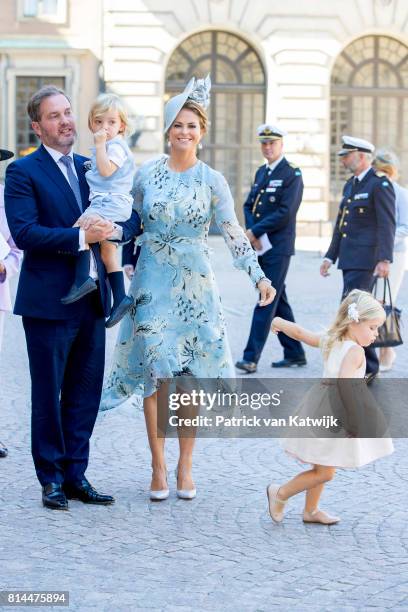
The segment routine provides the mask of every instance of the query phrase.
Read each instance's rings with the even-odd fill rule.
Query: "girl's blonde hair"
[[[399,160],[396,154],[390,150],[382,149],[378,150],[372,164],[377,171],[385,173],[391,180],[397,180],[399,176],[399,169],[400,165]]]
[[[92,120],[110,110],[114,110],[118,112],[120,118],[125,128],[120,132],[124,137],[129,136],[132,131],[132,126],[126,109],[123,103],[117,95],[110,93],[105,93],[99,95],[91,107],[88,117],[88,127],[91,129]]]
[[[362,290],[354,289],[345,297],[341,303],[335,319],[325,335],[323,347],[324,351],[324,357],[327,358],[335,343],[342,340],[346,334],[350,324],[357,319],[361,322],[376,319],[380,319],[385,320],[385,311],[381,304],[374,298],[372,294]]]

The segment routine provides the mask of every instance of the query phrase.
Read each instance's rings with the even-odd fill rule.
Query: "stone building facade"
[[[131,142],[138,162],[164,151],[166,146],[162,130],[164,101],[182,88],[190,75],[203,76],[210,72],[213,84],[210,112],[211,127],[199,155],[225,174],[230,183],[239,213],[254,170],[262,161],[254,136],[255,127],[265,119],[281,124],[288,132],[285,143],[287,157],[303,169],[305,191],[299,219],[305,222],[321,222],[333,217],[344,177],[335,154],[343,132],[370,139],[378,146],[390,146],[401,156],[403,182],[408,179],[408,6],[405,0],[287,0],[283,3],[273,0],[99,0],[2,0],[0,26],[0,144],[23,152],[32,146],[24,113],[24,104],[30,89],[46,79],[57,80],[71,94],[79,119],[79,149],[86,154],[90,141],[85,117],[90,103],[100,89],[114,91],[124,98],[135,121],[135,130]]]

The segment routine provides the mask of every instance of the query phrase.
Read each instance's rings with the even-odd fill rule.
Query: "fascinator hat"
[[[192,77],[181,94],[176,95],[169,99],[165,106],[164,113],[165,133],[168,131],[181,109],[188,100],[191,100],[201,105],[204,109],[208,108],[210,101],[210,97],[211,81],[209,73],[205,79],[198,79]]]

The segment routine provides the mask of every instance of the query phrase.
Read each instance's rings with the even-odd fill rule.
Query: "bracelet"
[[[261,277],[257,282],[257,287],[258,285],[261,281],[265,282],[270,286],[272,285],[271,280],[266,277]]]

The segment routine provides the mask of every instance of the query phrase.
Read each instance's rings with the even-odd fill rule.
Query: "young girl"
[[[75,225],[86,231],[90,226],[101,218],[116,222],[126,221],[130,218],[132,209],[132,198],[130,194],[135,168],[133,156],[124,138],[129,128],[129,121],[126,111],[119,98],[113,94],[101,94],[91,108],[88,118],[88,125],[94,136],[94,146],[90,166],[85,175],[90,189],[90,205],[79,218]],[[106,268],[113,296],[113,305],[106,327],[111,327],[119,321],[133,304],[133,299],[125,293],[123,273],[117,259],[117,246],[114,242],[104,241],[101,245],[101,258]],[[80,253],[77,263],[74,282],[67,296],[61,299],[64,304],[69,304],[78,300],[88,293],[96,289],[96,283],[89,275],[90,250],[85,250]]]
[[[289,498],[303,491],[306,493],[303,521],[309,523],[320,523],[328,525],[336,523],[341,520],[317,508],[325,483],[333,479],[336,467],[351,468],[359,467],[394,452],[391,438],[377,438],[337,437],[335,438],[288,438],[283,441],[283,447],[290,454],[303,462],[312,464],[312,468],[299,474],[291,480],[281,485],[271,484],[267,487],[269,510],[272,519],[277,523],[283,520],[285,504]],[[354,289],[341,303],[336,319],[324,337],[304,329],[296,324],[277,317],[272,321],[272,331],[276,333],[280,332],[315,347],[322,347],[324,358],[324,378],[363,378],[365,371],[365,356],[363,347],[370,345],[377,336],[379,327],[385,321],[385,312],[379,302],[369,293]],[[310,403],[313,403],[313,394],[310,394]],[[309,414],[314,410],[310,405]]]

